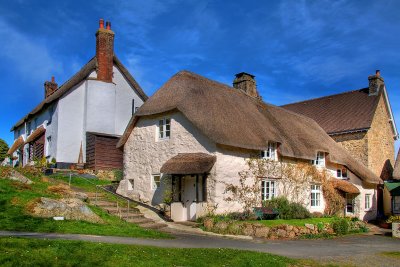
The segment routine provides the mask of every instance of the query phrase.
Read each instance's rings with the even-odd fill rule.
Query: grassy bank
[[[210,266],[311,266],[309,261],[305,264],[301,261],[280,256],[262,253],[227,249],[188,249],[166,248],[113,244],[107,244],[76,241],[46,240],[42,240],[15,238],[0,238],[0,265],[5,266],[118,266]]]
[[[110,215],[98,208],[93,206],[88,205],[94,212],[102,218],[105,224],[98,224],[81,221],[77,221],[71,220],[67,221],[54,221],[53,219],[33,217],[27,211],[26,205],[31,201],[41,197],[60,198],[60,196],[48,190],[48,185],[55,185],[40,176],[30,175],[30,178],[34,183],[30,185],[25,185],[18,182],[0,178],[0,230],[19,231],[48,232],[105,235],[153,238],[169,238],[170,235],[153,230],[144,229],[138,226],[124,221],[115,216]]]

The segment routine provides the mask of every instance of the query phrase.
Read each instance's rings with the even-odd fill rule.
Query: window
[[[354,213],[354,204],[355,200],[354,196],[350,194],[346,194],[346,213]]]
[[[268,145],[268,149],[264,151],[261,152],[261,157],[264,159],[268,159],[275,160],[276,158],[276,148],[277,146],[275,142],[269,142]]]
[[[261,181],[261,191],[262,199],[263,201],[267,200],[271,200],[272,198],[276,197],[276,181],[264,179],[264,180]]]
[[[46,152],[45,150],[46,156],[50,156],[51,142],[51,136],[49,136],[47,137],[46,148]]]
[[[321,185],[311,185],[311,207],[319,207],[321,204]]]
[[[396,214],[400,213],[400,196],[394,196],[391,198],[393,198],[392,202],[393,201],[392,211],[395,215]]]
[[[155,190],[159,188],[161,183],[161,175],[159,174],[155,174],[157,175],[152,175],[152,189]]]
[[[325,153],[323,152],[319,152],[318,151],[317,156],[315,160],[312,160],[312,164],[318,166],[325,166]]]
[[[337,178],[339,178],[346,179],[347,177],[347,169],[345,168],[341,169],[337,169]]]
[[[160,140],[166,139],[169,139],[170,137],[170,126],[171,128],[170,122],[170,118],[166,118],[159,120],[158,135],[158,136]]]
[[[371,208],[371,194],[365,194],[365,209],[368,210]]]
[[[27,125],[27,133],[25,134],[30,135],[31,131],[31,122],[28,122]]]

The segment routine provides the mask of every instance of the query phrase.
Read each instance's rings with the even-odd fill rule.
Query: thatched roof
[[[137,121],[141,117],[165,112],[173,110],[179,110],[204,134],[216,143],[229,146],[255,150],[265,150],[269,141],[279,142],[279,153],[284,156],[311,160],[315,158],[318,151],[327,152],[329,157],[332,162],[344,165],[362,179],[371,183],[381,183],[381,179],[355,159],[343,148],[327,135],[325,131],[312,119],[276,106],[269,104],[248,96],[244,92],[187,71],[181,71],[168,80],[158,91],[141,106],[129,123],[118,145],[122,146],[127,140]]]
[[[34,141],[38,138],[43,134],[44,134],[46,130],[42,124],[41,126],[34,130],[28,137],[25,143],[29,143]]]
[[[168,174],[195,174],[208,173],[212,168],[216,160],[215,156],[204,153],[180,153],[170,159],[166,162],[164,164],[161,168],[160,172]]]
[[[24,140],[22,136],[21,135],[18,139],[17,138],[11,147],[10,147],[7,153],[7,155],[11,155],[18,149],[23,145],[24,145]]]
[[[83,66],[81,70],[80,70],[61,86],[51,95],[45,99],[37,106],[30,112],[15,124],[11,129],[11,131],[18,127],[28,120],[36,114],[40,112],[45,108],[60,98],[65,94],[71,89],[80,83],[88,77],[92,72],[96,70],[97,66],[97,60],[94,56],[90,61]],[[115,54],[114,56],[114,65],[120,70],[122,74],[131,86],[144,102],[148,98],[140,86],[125,67],[119,60]]]
[[[399,149],[397,156],[394,168],[393,175],[393,179],[395,179],[400,180],[400,151]]]
[[[333,184],[334,188],[335,188],[346,193],[353,194],[359,194],[360,192],[358,188],[356,186],[349,182],[344,180],[334,179],[330,181]]]

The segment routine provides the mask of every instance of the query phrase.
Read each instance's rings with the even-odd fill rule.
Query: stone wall
[[[335,135],[330,136],[337,142],[343,146],[346,150],[350,152],[350,154],[361,162],[366,166],[368,166],[368,137],[367,132],[357,132],[355,133],[351,133]]]
[[[389,113],[383,96],[381,96],[372,122],[371,128],[368,132],[368,167],[375,173],[383,179],[388,179],[393,169],[394,163],[394,143],[393,132],[392,127],[389,121]]]

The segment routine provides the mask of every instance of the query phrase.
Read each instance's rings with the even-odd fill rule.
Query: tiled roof
[[[313,99],[295,103],[284,105],[282,107],[291,111],[304,115],[313,119],[329,134],[333,134],[338,133],[352,131],[366,130],[370,128],[372,121],[379,99],[380,94],[368,96],[368,88],[364,88],[339,94]]]

